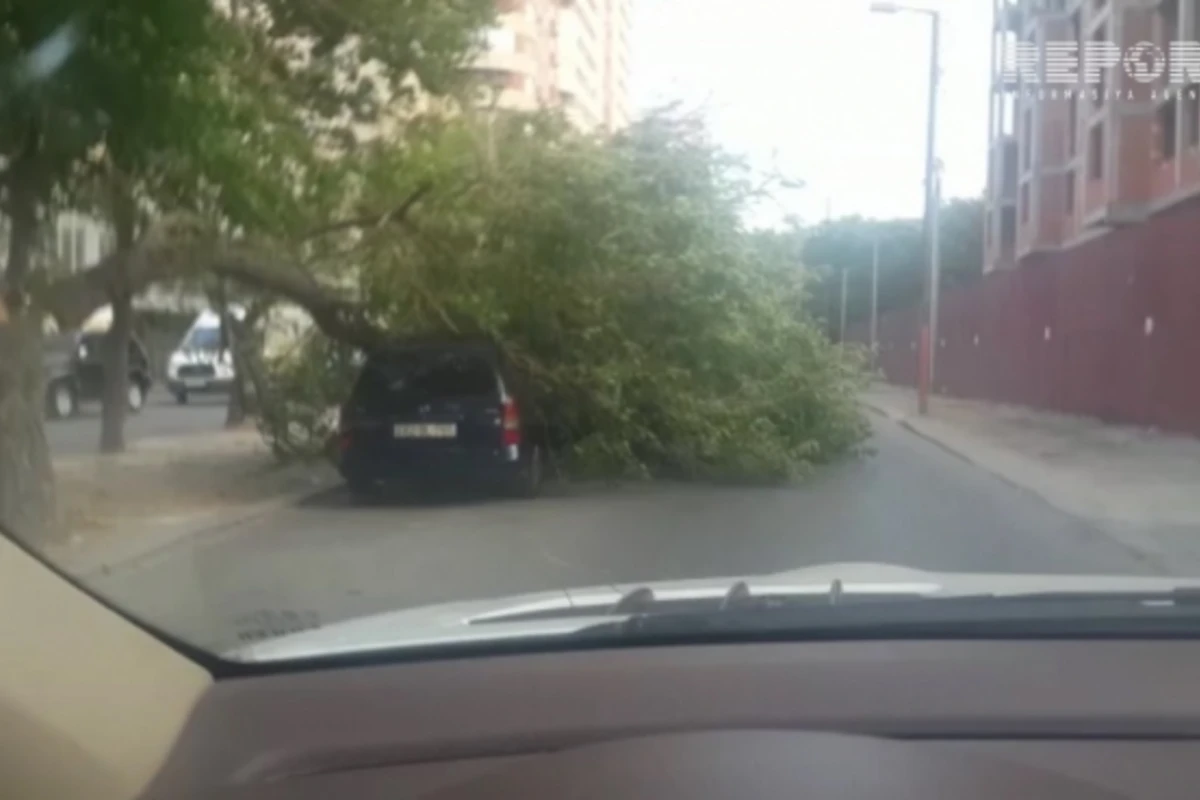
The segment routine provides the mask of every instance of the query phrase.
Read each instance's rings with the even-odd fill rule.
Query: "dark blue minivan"
[[[507,376],[498,350],[489,344],[446,344],[398,345],[368,355],[339,417],[338,458],[340,472],[355,496],[379,498],[389,485],[498,488],[517,496],[534,496],[541,487],[544,467],[544,446],[533,425],[527,424],[511,376]]]

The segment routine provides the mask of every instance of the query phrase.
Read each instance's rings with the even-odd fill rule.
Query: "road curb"
[[[885,403],[870,397],[860,395],[859,401],[865,408],[874,413],[887,419],[897,423],[902,423],[908,416],[907,412],[899,411]]]
[[[130,567],[141,561],[156,557],[201,535],[211,535],[247,524],[285,507],[296,504],[337,486],[337,481],[331,478],[322,480],[305,489],[280,495],[258,503],[227,510],[186,515],[191,518],[182,521],[177,517],[160,518],[138,524],[145,531],[121,537],[118,541],[75,553],[67,551],[54,555],[54,561],[69,573],[84,579],[98,574],[104,575],[116,570]]]
[[[923,429],[906,416],[893,416],[885,414],[902,429],[998,479],[1010,487],[1034,496],[1054,509],[1086,521],[1095,526],[1096,530],[1136,558],[1165,574],[1171,574],[1168,554],[1135,534],[1130,536],[1123,528],[1124,524],[1121,520],[1090,514],[1085,510],[1064,502],[1052,491],[1047,491],[1045,482],[1036,480],[1022,480],[1014,476],[1013,471],[999,466],[989,459],[981,457],[969,447],[954,443],[951,439]]]
[[[914,425],[906,416],[893,419],[900,427],[949,454],[983,470],[994,476],[999,478],[1009,485],[1029,491],[1034,490],[1010,479],[1005,473],[970,455],[966,449],[954,446],[944,439],[921,429]],[[1043,495],[1033,492],[1040,497]]]

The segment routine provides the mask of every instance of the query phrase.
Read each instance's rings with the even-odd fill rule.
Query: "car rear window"
[[[81,360],[88,362],[101,362],[105,356],[107,335],[102,333],[88,333],[79,338],[79,353]],[[135,339],[130,339],[128,346],[129,358],[131,363],[137,362],[143,358],[143,351],[140,344]]]
[[[410,357],[398,356],[368,361],[360,376],[354,391],[355,400],[366,407],[377,409],[443,398],[472,398],[495,397],[499,391],[495,369],[486,360],[475,356],[453,355]]]

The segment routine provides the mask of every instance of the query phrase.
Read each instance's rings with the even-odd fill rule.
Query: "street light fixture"
[[[871,12],[890,14],[905,12],[928,15],[931,23],[929,93],[926,143],[924,231],[925,251],[929,264],[924,283],[923,308],[929,317],[921,326],[918,353],[918,396],[920,414],[926,414],[928,410],[928,398],[933,378],[933,349],[935,345],[937,324],[937,291],[940,270],[937,241],[937,205],[939,201],[937,189],[936,134],[937,100],[940,71],[939,56],[940,14],[937,10],[910,6],[879,0],[870,4]]]

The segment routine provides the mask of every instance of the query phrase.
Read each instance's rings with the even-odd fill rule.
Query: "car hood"
[[[835,563],[754,577],[738,577],[595,586],[513,596],[499,599],[465,601],[374,614],[240,647],[225,654],[230,660],[252,662],[299,659],[378,650],[566,635],[593,625],[622,619],[630,615],[612,612],[618,600],[640,587],[652,590],[656,598],[680,600],[724,597],[740,581],[751,594],[794,595],[838,593],[846,595],[898,594],[932,598],[977,595],[1013,596],[1040,593],[1165,592],[1181,588],[1200,589],[1200,580],[1152,577],[931,572],[883,563]]]

